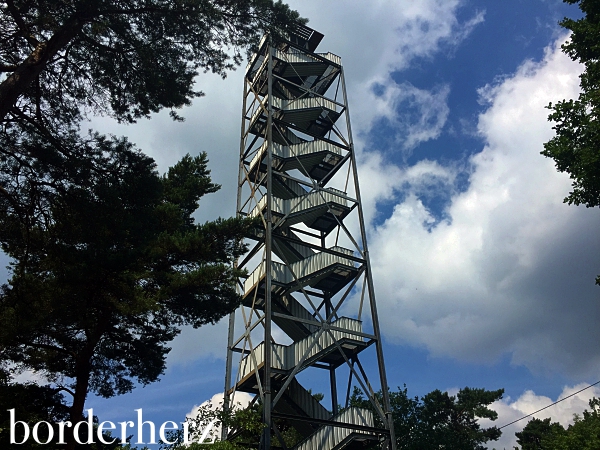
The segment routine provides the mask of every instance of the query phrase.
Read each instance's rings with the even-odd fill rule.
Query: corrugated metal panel
[[[272,100],[272,104],[274,108],[284,111],[299,111],[313,109],[325,109],[331,111],[338,112],[339,106],[334,102],[322,97],[304,97],[296,99],[282,99],[273,95]],[[253,122],[257,120],[258,116],[262,114],[263,110],[259,107],[254,113],[250,122]],[[265,95],[263,102],[267,104],[269,97]]]
[[[277,48],[274,56],[282,61],[293,63],[313,63],[324,64],[320,59],[315,58],[308,54],[295,51],[284,52]],[[327,53],[315,53],[318,55],[336,64],[341,65],[341,58],[329,52]]]
[[[290,146],[284,146],[276,145],[283,148],[275,153],[277,154],[281,154],[282,157],[288,158],[322,151],[326,151],[340,155],[342,153],[340,148],[327,142],[319,140],[310,141],[304,142]]]
[[[254,357],[250,354],[243,358],[240,363],[240,379],[242,379],[251,373],[257,366],[260,367],[264,362],[264,343],[260,343],[253,351]],[[254,364],[256,359],[256,365]]]
[[[318,191],[313,191],[300,198],[293,199],[288,201],[289,205],[286,205],[289,212],[297,212],[328,203],[331,203],[335,205],[340,205],[347,206],[347,202],[345,198],[339,196],[339,194],[346,195],[341,191],[330,188],[326,188]],[[287,214],[288,212],[283,213]]]
[[[314,320],[310,313],[291,296],[284,296],[274,300],[273,311],[282,313],[294,317],[292,318],[285,318],[277,315],[273,316],[273,320],[294,342],[302,339],[318,330],[318,326],[300,322],[294,319]]]
[[[272,211],[278,214],[285,215],[293,213],[295,215],[307,210],[323,205],[329,204],[333,210],[336,206],[343,207],[347,207],[348,201],[339,195],[345,195],[344,192],[331,188],[327,188],[319,191],[314,191],[291,200],[281,199],[277,197],[272,197]],[[266,206],[266,196],[263,196],[259,201],[254,209],[250,212],[250,217],[257,217]],[[301,217],[300,220],[295,220],[294,223],[304,220]],[[321,215],[327,211],[326,210],[318,214]]]
[[[323,426],[311,436],[295,447],[295,450],[314,450],[333,449],[339,445],[353,433],[368,434],[363,432],[358,432],[352,429],[329,426]],[[351,407],[334,417],[334,421],[339,422],[372,427],[373,425],[373,415],[371,411],[361,408]]]
[[[342,150],[335,145],[320,140],[310,141],[303,141],[289,146],[282,145],[275,143],[273,145],[273,155],[274,159],[294,159],[295,164],[292,168],[300,168],[304,167],[310,170],[312,166],[322,162],[334,164],[341,160]],[[266,156],[267,143],[265,141],[257,151],[250,162],[249,170],[252,172],[257,164],[261,163]],[[304,159],[301,165],[294,158],[301,158],[318,152],[326,152],[326,154],[320,157],[317,156],[313,163],[307,163]]]
[[[332,101],[325,98],[319,97],[308,98],[304,97],[290,100],[286,99],[282,99],[274,96],[272,104],[275,108],[287,111],[295,111],[305,109],[323,108],[337,112],[338,108],[338,105]]]
[[[321,252],[291,265],[291,268],[298,278],[306,276],[316,272],[336,263],[343,264],[349,266],[354,267],[354,262],[342,256],[323,252]],[[353,254],[352,250],[350,250],[338,246],[330,248],[331,250],[349,255]]]
[[[326,52],[328,53],[317,53],[318,55],[326,58],[327,59],[328,59],[336,64],[341,65],[341,57],[330,52]]]
[[[272,261],[271,271],[273,280],[283,284],[287,284],[293,281],[292,275],[288,268],[283,264],[278,262]],[[244,291],[246,295],[265,275],[265,263],[263,260],[244,282]]]
[[[329,420],[331,417],[331,413],[324,408],[313,396],[313,395],[304,388],[294,379],[293,379],[289,386],[287,393],[292,401],[301,408],[301,410],[305,412],[307,416],[323,420]]]
[[[291,269],[298,279],[303,278],[334,264],[339,263],[347,266],[354,267],[355,263],[351,260],[340,255],[333,254],[322,252],[313,254],[309,257],[297,262],[290,264]],[[295,281],[289,269],[283,264],[273,261],[272,264],[272,276],[274,281],[283,284],[288,284]],[[263,260],[244,282],[244,291],[247,295],[253,287],[265,276],[265,263]],[[351,256],[354,251],[336,246],[331,248],[333,251]]]
[[[240,375],[240,380],[251,374],[258,365],[259,369],[264,363],[264,342],[262,342],[254,348],[254,358],[251,352],[241,360]],[[286,351],[286,346],[273,343],[271,345],[272,355],[271,359],[273,368],[283,370],[288,370],[285,359]],[[256,366],[254,365],[256,360]]]
[[[304,245],[291,242],[286,242],[286,245],[288,245],[294,249],[304,258],[306,258],[311,256],[316,253],[310,248]],[[292,236],[297,238],[294,234],[290,232]]]
[[[320,353],[333,347],[336,341],[347,338],[357,341],[363,341],[363,338],[355,335],[351,333],[337,330],[331,330],[331,332],[324,331],[317,339],[315,334],[311,335],[287,347],[286,351],[288,363],[294,363],[289,367],[293,367],[300,362],[305,353],[307,353],[306,359],[310,359],[316,356]],[[350,331],[356,331],[361,332],[362,328],[362,322],[354,319],[346,318],[341,318],[332,323],[332,326],[348,329]]]
[[[288,296],[283,297],[280,301],[290,313],[292,315],[299,318],[309,320],[314,320],[313,315],[301,304],[293,297],[288,295]],[[309,324],[304,324],[311,332],[315,332],[318,330],[318,326]]]
[[[322,352],[327,352],[334,346],[336,341],[346,338],[363,342],[363,338],[352,333],[352,331],[358,332],[362,332],[362,322],[351,318],[343,317],[330,324],[335,327],[348,329],[348,331],[331,330],[331,333],[326,331],[322,333],[317,337],[316,333],[310,335],[303,339],[288,346],[272,343],[272,367],[277,369],[286,370],[291,370],[300,362],[305,353],[307,353],[305,360],[309,360]],[[243,378],[251,373],[255,367],[252,355],[246,355],[242,361],[240,377]],[[264,361],[264,343],[260,343],[254,350],[258,367],[262,365]]]
[[[249,61],[246,67],[246,72],[247,74],[252,66],[257,67],[256,63],[258,59],[262,57],[263,61],[264,59],[264,54],[262,53],[254,53],[250,60]],[[260,41],[258,48],[262,48],[262,47],[266,40],[268,35],[264,34]]]

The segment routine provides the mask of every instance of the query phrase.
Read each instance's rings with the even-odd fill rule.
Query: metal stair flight
[[[380,386],[387,386],[367,251],[341,58],[331,53],[314,53],[324,35],[299,24],[295,31],[277,43],[265,35],[247,66],[245,76],[238,191],[238,216],[257,218],[258,226],[247,235],[252,248],[239,264],[246,274],[239,284],[244,332],[236,336],[235,313],[230,318],[224,403],[236,390],[257,396],[266,425],[258,445],[261,450],[280,448],[288,450],[354,450],[375,443],[389,450],[395,450],[387,392],[384,388],[384,406],[379,406],[359,358],[369,348],[376,348]],[[336,372],[348,377],[348,393],[352,383],[358,384],[374,406],[374,411],[349,406],[339,409]],[[328,372],[330,384],[326,407],[299,380],[310,383],[309,375],[319,370]],[[282,422],[294,428],[300,437],[299,441],[287,446],[278,428]],[[360,311],[354,316],[340,307],[352,296]],[[363,302],[368,311],[369,325],[363,331]],[[276,343],[273,326],[288,337]],[[358,222],[361,235],[351,236],[349,228],[355,229]],[[345,225],[349,217],[355,217],[352,227]]]

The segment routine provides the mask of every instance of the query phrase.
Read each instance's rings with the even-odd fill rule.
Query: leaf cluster
[[[486,448],[484,444],[499,438],[502,432],[496,427],[482,428],[478,420],[484,418],[492,420],[497,419],[497,413],[489,408],[490,404],[502,398],[503,389],[493,391],[465,387],[454,396],[436,389],[422,397],[409,398],[406,386],[390,393],[390,403],[398,449],[415,450],[436,450],[440,448],[462,450],[482,450]],[[356,387],[351,398],[350,405],[365,408],[371,408],[370,403]]]
[[[600,399],[594,398],[589,401],[590,410],[584,410],[582,415],[575,414],[573,424],[569,425],[566,429],[557,422],[552,423],[550,418],[542,420],[535,418],[528,422],[522,431],[514,434],[518,437],[517,442],[521,447],[522,450],[594,450],[600,448]]]
[[[162,177],[157,173],[152,159],[135,150],[127,140],[93,135],[86,141],[88,157],[58,170],[54,164],[46,165],[33,158],[7,159],[0,161],[0,183],[10,195],[0,198],[0,242],[5,253],[12,258],[10,281],[0,289],[0,356],[18,366],[39,371],[73,395],[79,381],[89,390],[106,397],[131,391],[134,381],[145,384],[155,381],[164,370],[168,344],[178,333],[181,325],[199,326],[215,322],[239,304],[235,283],[239,274],[231,264],[244,250],[241,240],[252,222],[235,219],[222,219],[204,224],[195,224],[191,215],[202,196],[219,188],[211,183],[205,154],[195,157],[187,156]]]
[[[578,20],[566,18],[559,24],[571,32],[570,40],[562,46],[563,51],[574,60],[583,64],[585,70],[580,77],[581,92],[578,99],[562,100],[547,107],[553,111],[547,118],[554,123],[555,136],[544,145],[543,155],[553,158],[559,171],[569,173],[572,180],[572,192],[564,199],[566,203],[591,207],[600,206],[600,45],[600,0],[563,0],[567,3],[578,4],[585,16]]]
[[[72,121],[86,112],[108,114],[120,121],[130,122],[165,108],[174,109],[190,104],[191,100],[204,94],[194,88],[194,79],[199,71],[210,71],[223,77],[242,61],[242,51],[254,47],[263,33],[285,34],[303,20],[279,0],[63,0],[7,0],[0,9],[0,72],[7,75],[0,85],[0,120],[48,122],[55,116]]]
[[[167,439],[171,444],[162,443],[161,450],[181,450],[185,449],[194,450],[210,449],[217,450],[238,450],[256,447],[259,438],[265,426],[262,420],[262,409],[259,404],[254,403],[243,409],[238,405],[232,409],[224,409],[223,404],[215,405],[207,401],[195,409],[195,416],[187,418],[189,430],[189,444],[185,444],[182,430],[168,432]],[[230,430],[231,438],[221,442],[220,430],[223,425]],[[204,433],[208,426],[209,433]],[[199,441],[204,437],[204,442]]]

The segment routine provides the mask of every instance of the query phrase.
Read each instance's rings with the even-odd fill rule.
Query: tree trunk
[[[3,81],[0,85],[0,122],[4,121],[6,116],[15,105],[18,99],[25,91],[37,78],[44,69],[50,60],[61,50],[67,46],[82,29],[85,21],[73,18],[66,22],[64,26],[57,32],[46,42],[39,43],[29,56],[18,66],[16,70]]]
[[[71,431],[67,435],[67,439],[66,450],[74,450],[77,444],[73,432],[73,428],[77,422],[84,420],[83,413],[84,408],[89,386],[89,381],[90,377],[92,352],[88,351],[84,351],[84,355],[78,356],[76,363],[76,383],[74,393],[73,402],[70,411],[70,416],[71,428],[67,429]]]

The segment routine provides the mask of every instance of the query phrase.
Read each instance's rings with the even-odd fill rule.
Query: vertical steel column
[[[272,363],[271,336],[272,332],[271,319],[272,306],[271,302],[272,290],[272,227],[273,223],[272,208],[272,136],[273,114],[272,100],[273,74],[273,44],[271,36],[269,36],[268,49],[268,65],[267,70],[268,82],[267,105],[268,114],[267,119],[267,194],[265,248],[265,263],[266,267],[265,292],[264,345],[264,390],[263,419],[266,426],[263,431],[262,448],[265,450],[270,450],[271,446],[272,404],[271,369]]]
[[[355,152],[353,142],[347,95],[344,72],[342,67],[340,74],[343,94],[346,107],[346,117],[353,172],[356,198],[360,206],[358,210],[361,233],[361,237],[363,248],[363,256],[365,260],[367,268],[365,275],[369,296],[374,334],[376,337],[376,348],[384,407],[384,412],[386,416],[390,433],[390,450],[396,450],[396,443],[394,425],[389,398],[388,385],[384,362],[384,360],[378,316],[375,299],[374,287],[366,236],[366,230],[360,192]]]
[[[229,314],[228,327],[228,339],[226,359],[226,370],[224,392],[223,406],[225,414],[229,413],[232,407],[229,393],[233,387],[231,381],[233,358],[233,344],[235,336],[235,318],[236,310]],[[242,202],[242,196],[241,187],[244,177],[243,157],[245,149],[245,120],[247,104],[248,87],[246,79],[244,79],[244,89],[242,103],[241,128],[240,135],[240,154],[238,170],[237,198],[236,205],[236,216],[240,218],[240,213]],[[221,440],[226,440],[228,431],[226,426],[222,426],[221,433]],[[236,261],[233,267],[237,267],[238,261]],[[240,291],[239,284],[236,289]]]

